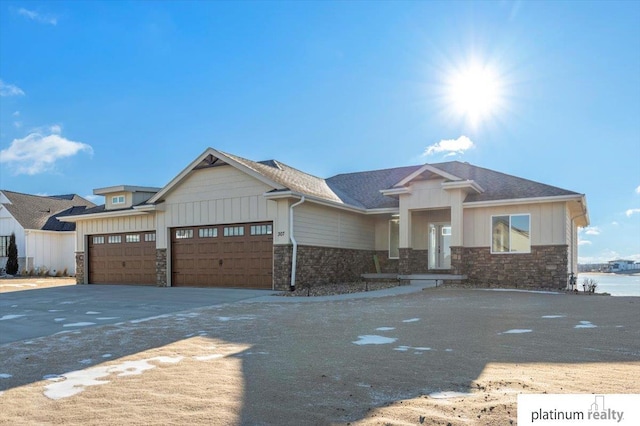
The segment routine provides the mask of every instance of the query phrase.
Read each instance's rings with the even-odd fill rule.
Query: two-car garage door
[[[253,288],[272,289],[273,237],[271,223],[251,223],[249,224],[219,225],[177,228],[171,230],[171,258],[172,286],[178,286]]]

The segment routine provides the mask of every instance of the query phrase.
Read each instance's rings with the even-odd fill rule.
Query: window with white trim
[[[128,243],[135,243],[140,242],[140,235],[138,234],[127,234],[125,240]]]
[[[124,195],[120,195],[118,196],[113,196],[112,199],[112,204],[115,205],[121,204],[125,204],[125,197]]]
[[[8,257],[8,248],[10,240],[10,236],[0,236],[0,257]]]
[[[244,226],[227,226],[229,227],[224,227],[224,236],[227,237],[240,236],[244,236]]]
[[[188,239],[193,238],[193,229],[178,229],[180,230],[176,230],[175,237],[177,239]]]
[[[491,253],[531,253],[530,223],[530,214],[517,214],[515,215],[499,215],[491,217]]]
[[[199,237],[202,238],[214,238],[218,236],[218,232],[217,228],[200,228],[199,231]]]
[[[122,241],[121,235],[110,235],[109,237],[108,235],[108,240],[107,240],[109,244],[119,243],[123,242]]]
[[[251,225],[250,230],[250,235],[271,235],[272,233],[272,226],[271,224],[265,225],[267,224],[263,225]]]
[[[389,221],[389,248],[388,255],[389,259],[399,259],[399,219],[393,219]]]
[[[93,244],[103,244],[105,243],[105,239],[104,236],[93,236],[92,239]]]

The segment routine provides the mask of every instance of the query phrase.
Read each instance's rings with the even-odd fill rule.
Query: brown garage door
[[[140,233],[131,233],[96,235],[88,236],[88,252],[89,282],[97,284],[127,284],[156,285],[155,259],[156,237],[155,232],[144,232]]]
[[[171,230],[172,250],[172,286],[222,287],[239,288],[272,289],[273,236],[271,223],[252,223],[246,224],[223,225],[175,228]]]

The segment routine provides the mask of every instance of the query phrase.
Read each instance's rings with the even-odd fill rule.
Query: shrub
[[[583,290],[586,292],[591,293],[595,293],[596,287],[597,289],[598,284],[597,280],[590,278],[585,278],[583,281]]]
[[[18,271],[19,267],[18,262],[18,249],[17,249],[15,233],[11,233],[8,249],[8,259],[6,265],[6,273],[10,275],[16,275]]]

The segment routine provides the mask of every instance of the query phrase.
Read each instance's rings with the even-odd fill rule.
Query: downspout
[[[291,275],[290,290],[293,291],[295,290],[296,273],[297,259],[297,248],[298,244],[294,236],[294,228],[293,217],[294,219],[293,209],[297,206],[305,202],[305,197],[306,196],[302,195],[301,199],[297,202],[290,206],[289,215],[290,234],[290,238],[293,247],[291,269]]]

